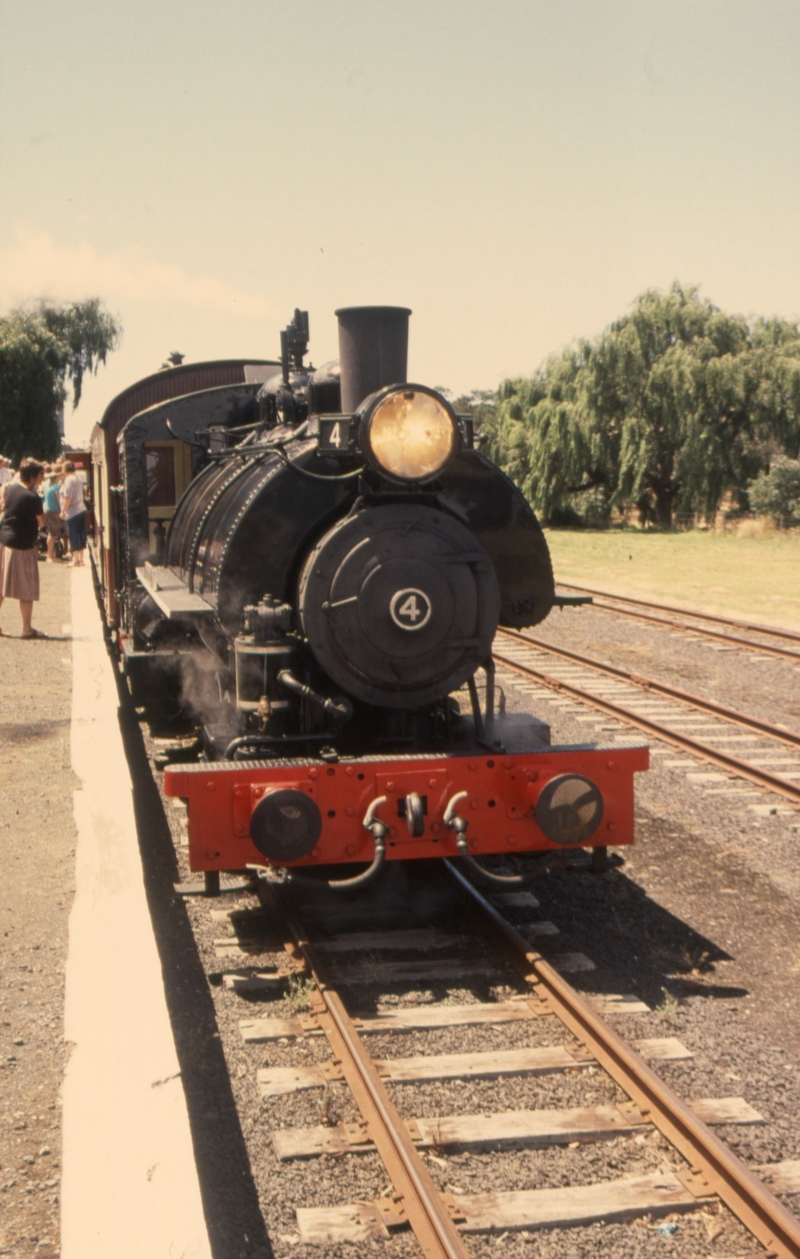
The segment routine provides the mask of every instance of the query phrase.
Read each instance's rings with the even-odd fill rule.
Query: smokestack
[[[335,312],[339,321],[339,341],[341,372],[341,404],[343,413],[352,413],[368,395],[388,385],[406,382],[407,376],[408,321],[411,312],[408,308],[385,306],[365,306],[339,309]]]

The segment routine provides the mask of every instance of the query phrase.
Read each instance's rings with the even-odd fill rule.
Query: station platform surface
[[[0,738],[11,753],[0,760],[0,833],[10,869],[0,901],[0,928],[5,934],[0,1029],[4,1110],[0,1139],[0,1254],[54,1256],[64,1259],[134,1259],[179,1256],[189,1259],[211,1258],[179,1064],[167,1010],[161,968],[146,900],[128,769],[118,719],[119,700],[113,666],[105,646],[90,570],[41,565],[42,593],[33,621],[49,638],[33,641],[18,640],[19,605],[8,599],[1,608],[0,667]]]

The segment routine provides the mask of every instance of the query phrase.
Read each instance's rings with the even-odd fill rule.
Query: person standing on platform
[[[84,566],[83,554],[87,542],[86,525],[87,512],[83,490],[83,483],[76,473],[73,461],[67,461],[64,465],[65,477],[61,487],[61,514],[67,525],[74,566]]]
[[[61,536],[63,525],[61,514],[59,475],[55,468],[47,468],[47,483],[43,495],[44,505],[45,525],[47,533],[47,563],[55,563],[55,543]]]
[[[24,459],[19,467],[19,479],[5,484],[5,508],[0,529],[0,607],[5,597],[19,600],[22,620],[22,638],[41,638],[46,636],[31,625],[33,603],[39,599],[39,578],[37,552],[38,529],[44,524],[44,506],[38,491],[42,483],[45,467],[34,459]]]

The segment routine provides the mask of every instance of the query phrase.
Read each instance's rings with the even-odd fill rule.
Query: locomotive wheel
[[[401,708],[420,706],[443,697],[467,680],[490,652],[499,617],[499,588],[491,560],[473,533],[452,515],[427,505],[396,503],[381,507],[369,507],[339,522],[318,544],[308,558],[299,583],[299,607],[303,628],[316,658],[331,678],[345,691],[370,704]]]

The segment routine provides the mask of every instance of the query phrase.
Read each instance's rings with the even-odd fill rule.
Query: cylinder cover
[[[451,515],[432,506],[398,503],[367,508],[341,520],[312,550],[300,578],[298,602],[303,629],[314,654],[326,673],[344,690],[367,703],[398,708],[417,707],[437,700],[464,683],[489,654],[499,618],[500,596],[494,568],[483,546],[467,527]]]

